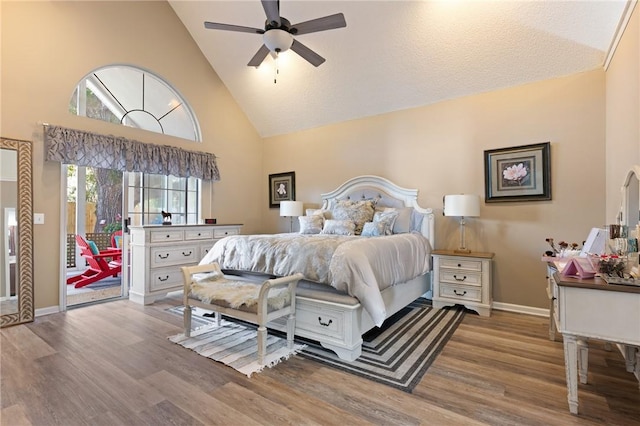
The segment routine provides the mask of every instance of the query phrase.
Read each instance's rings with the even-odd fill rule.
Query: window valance
[[[215,154],[186,150],[171,146],[150,144],[111,135],[103,135],[51,125],[44,125],[44,135],[47,160],[82,166],[88,166],[123,171],[138,172],[185,177],[195,177],[206,180],[219,181],[220,177]]]

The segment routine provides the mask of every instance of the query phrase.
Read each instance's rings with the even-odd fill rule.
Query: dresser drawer
[[[449,299],[457,299],[461,301],[468,301],[481,302],[481,287],[474,287],[457,285],[445,284],[441,284],[439,294],[440,297],[445,297]]]
[[[307,306],[303,303],[296,304],[296,330],[304,330],[315,335],[321,335],[335,338],[340,340],[344,339],[344,312],[327,308],[319,308],[316,306]]]
[[[182,265],[192,263],[197,263],[200,259],[200,251],[198,246],[194,245],[184,246],[158,247],[152,248],[150,252],[151,258],[151,268],[175,265]]]
[[[238,229],[226,229],[222,228],[224,229],[214,229],[214,238],[222,238],[228,236],[234,235],[238,235]]]
[[[205,257],[212,248],[213,246],[213,242],[210,244],[202,244],[200,247],[200,255],[199,259],[201,259]]]
[[[440,268],[461,269],[482,272],[482,263],[481,261],[465,259],[457,258],[441,258],[440,263]]]
[[[470,271],[458,270],[444,269],[440,269],[440,281],[445,282],[457,284],[461,284],[475,286],[481,286],[482,282],[482,277],[480,273]]]
[[[164,268],[152,270],[150,274],[149,283],[149,291],[153,291],[179,287],[181,289],[183,286],[183,275],[180,268]]]
[[[202,229],[198,230],[184,230],[184,240],[194,240],[213,239],[214,233],[212,229]]]
[[[174,230],[168,229],[166,230],[162,230],[150,231],[149,236],[150,234],[150,242],[154,243],[163,242],[168,242],[183,241],[183,230]]]

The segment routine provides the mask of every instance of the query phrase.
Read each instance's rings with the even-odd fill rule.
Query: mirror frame
[[[17,222],[19,226],[16,276],[18,283],[17,289],[18,303],[18,309],[17,313],[6,314],[0,315],[0,327],[4,327],[34,321],[33,274],[33,219],[32,182],[32,145],[30,141],[0,138],[0,149],[17,150],[17,181],[18,189]]]
[[[622,187],[622,203],[621,208],[622,218],[621,222],[626,225],[631,225],[629,219],[632,210],[634,215],[638,214],[639,205],[630,206],[632,200],[636,202],[640,199],[640,194],[636,194],[632,198],[629,193],[630,180],[635,177],[636,179],[640,181],[640,165],[635,165],[630,168],[625,177]]]

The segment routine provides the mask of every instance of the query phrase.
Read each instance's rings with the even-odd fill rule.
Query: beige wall
[[[191,105],[199,120],[204,142],[194,148],[218,155],[222,181],[205,188],[204,215],[218,218],[218,223],[245,223],[244,232],[256,232],[260,227],[261,188],[255,183],[263,183],[261,170],[262,141],[203,56],[167,2],[61,2],[24,2],[2,1],[0,5],[2,78],[1,91],[0,134],[7,137],[34,141],[33,160],[34,212],[45,213],[45,225],[34,225],[35,309],[58,305],[59,298],[61,179],[59,164],[44,161],[41,126],[43,122],[108,134],[120,135],[144,142],[172,145],[194,150],[193,144],[179,139],[70,115],[67,107],[75,86],[84,75],[101,66],[118,63],[135,65],[152,71],[169,81]],[[211,192],[214,199],[210,205],[208,197]]]
[[[407,110],[267,139],[265,143],[265,174],[295,170],[297,200],[317,204],[321,193],[331,190],[350,177],[365,174],[381,175],[402,186],[419,189],[419,204],[436,209],[436,248],[457,248],[459,241],[457,220],[442,217],[442,196],[451,193],[472,193],[484,196],[484,150],[551,141],[553,201],[482,204],[480,218],[468,220],[467,245],[473,250],[495,252],[493,298],[498,302],[547,308],[548,304],[545,288],[545,268],[539,258],[546,248],[545,237],[582,243],[591,227],[603,225],[604,218],[604,109],[605,91],[603,70],[598,70],[445,102],[435,105]],[[272,231],[286,231],[287,222],[278,217],[278,211],[265,209],[265,225]]]
[[[621,187],[629,169],[634,165],[640,165],[640,8],[637,4],[606,72],[606,187],[607,191],[606,206],[606,215],[607,221],[614,223],[621,206]]]

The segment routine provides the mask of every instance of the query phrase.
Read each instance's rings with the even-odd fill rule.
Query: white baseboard
[[[519,305],[497,302],[493,302],[492,307],[493,309],[498,310],[510,312],[519,313],[537,316],[549,317],[550,314],[549,309],[532,307],[530,306]]]
[[[50,307],[35,309],[34,313],[36,318],[37,317],[61,312],[61,311],[59,306],[52,306]]]

